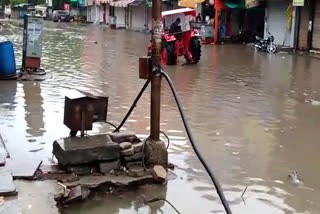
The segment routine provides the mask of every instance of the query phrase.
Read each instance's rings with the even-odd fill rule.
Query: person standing
[[[201,22],[202,21],[201,16],[201,14],[199,13],[196,18],[196,22]]]

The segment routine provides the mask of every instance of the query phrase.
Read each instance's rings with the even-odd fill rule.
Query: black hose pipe
[[[194,139],[189,126],[181,104],[176,91],[174,87],[173,83],[168,75],[163,71],[160,73],[164,76],[168,83],[174,96],[176,102],[187,133],[188,137],[193,148],[197,156],[209,175],[214,185],[222,203],[227,214],[232,214],[232,212],[229,206],[228,202],[225,197],[222,189],[217,179],[214,175],[210,168],[207,165],[194,142]]]
[[[120,124],[113,132],[113,133],[118,132],[119,132],[119,131],[122,127],[136,106],[137,103],[141,97],[147,87],[150,82],[150,79],[148,79],[145,83],[138,95],[134,101],[132,105],[124,118]]]

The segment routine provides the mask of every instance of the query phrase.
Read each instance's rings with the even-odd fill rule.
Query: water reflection
[[[320,108],[304,101],[308,99],[320,100],[318,79],[320,62],[312,58],[279,53],[274,55],[253,51],[251,47],[231,45],[203,46],[202,58],[198,65],[182,66],[184,59],[180,58],[177,66],[165,67],[175,84],[197,143],[206,160],[220,180],[235,213],[290,213],[317,213],[320,209],[319,173],[317,169],[320,133],[318,133]],[[63,124],[64,89],[79,89],[109,97],[109,105],[108,120],[118,125],[145,81],[138,79],[138,56],[145,55],[150,35],[120,30],[112,31],[105,26],[80,25],[46,22],[42,65],[54,77],[41,83],[17,82],[0,84],[0,109],[1,115],[0,128],[10,143],[8,147],[16,157],[24,157],[30,148],[27,138],[37,137],[33,145],[44,147],[45,149],[33,155],[45,159],[51,157],[53,140],[68,135],[68,130]],[[95,197],[85,203],[71,206],[64,212],[69,213],[159,213],[173,213],[172,208],[163,202],[145,206],[139,198],[142,194],[151,197],[164,197],[174,204],[181,213],[225,213],[210,180],[190,146],[184,131],[180,116],[168,85],[163,81],[161,117],[161,128],[170,136],[169,160],[176,165],[177,179],[169,181],[167,186],[151,187],[157,189],[138,189],[126,194]],[[148,136],[150,113],[150,88],[141,99],[124,128],[137,133],[143,138]],[[297,170],[304,180],[305,186],[299,188],[292,185],[285,179],[291,170]],[[21,50],[21,36],[18,28],[12,27],[12,31],[7,31],[7,36],[15,42],[15,49]],[[111,131],[110,127],[104,124],[96,124],[91,134]],[[248,189],[242,201],[241,195],[247,185]]]
[[[25,101],[25,120],[27,123],[27,127],[26,131],[29,136],[38,137],[43,135],[45,131],[43,117],[44,119],[43,99],[41,94],[41,90],[40,83],[36,82],[26,82],[23,84],[23,88],[25,96],[24,95]]]
[[[0,107],[1,115],[7,114],[9,111],[14,112],[17,103],[15,102],[15,98],[17,90],[17,82],[15,81],[1,81],[0,88],[1,93],[0,94]]]

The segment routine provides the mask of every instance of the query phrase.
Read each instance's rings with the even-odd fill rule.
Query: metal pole
[[[27,30],[28,32],[28,16],[26,15],[24,15],[24,22],[23,37],[23,49],[22,64],[22,68],[25,69],[26,65],[26,56],[27,46],[28,34]]]
[[[152,35],[151,39],[152,41],[152,58],[153,68],[151,76],[151,101],[150,134],[150,138],[153,140],[159,140],[160,132],[160,106],[161,84],[161,48],[162,24],[161,16],[162,6],[162,0],[152,0]]]

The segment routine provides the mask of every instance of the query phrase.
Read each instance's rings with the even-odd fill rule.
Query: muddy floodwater
[[[320,213],[320,107],[316,101],[320,101],[320,60],[310,57],[281,53],[270,55],[254,51],[252,47],[239,45],[204,45],[202,49],[202,57],[198,65],[182,66],[184,59],[179,59],[179,65],[165,68],[173,80],[183,105],[196,141],[205,159],[218,178],[234,213],[249,214]],[[12,159],[42,159],[45,165],[51,163],[52,143],[55,139],[68,136],[69,130],[63,125],[64,97],[68,89],[78,89],[109,97],[108,121],[118,124],[124,116],[144,83],[138,76],[138,57],[145,55],[150,35],[122,30],[111,30],[106,26],[82,25],[46,22],[44,29],[42,67],[52,76],[44,82],[28,82],[0,81],[0,131],[7,144]],[[67,214],[144,213],[176,213],[168,204],[161,202],[145,205],[142,198],[164,197],[168,200],[182,213],[224,213],[223,207],[207,174],[198,160],[189,143],[170,89],[163,79],[161,106],[161,129],[170,136],[169,161],[176,165],[175,171],[177,178],[168,182],[166,186],[146,186],[121,194],[109,194],[104,197],[94,197],[83,203],[70,206],[62,212]],[[142,138],[147,137],[149,132],[150,87],[123,128],[137,133]],[[21,64],[22,28],[10,24],[0,33],[15,43],[17,64]],[[303,185],[294,185],[287,180],[288,174],[295,170],[303,180]],[[103,124],[95,124],[91,134],[111,131],[113,127]],[[247,186],[247,190],[242,199],[241,194]],[[36,152],[29,151],[42,148]]]

